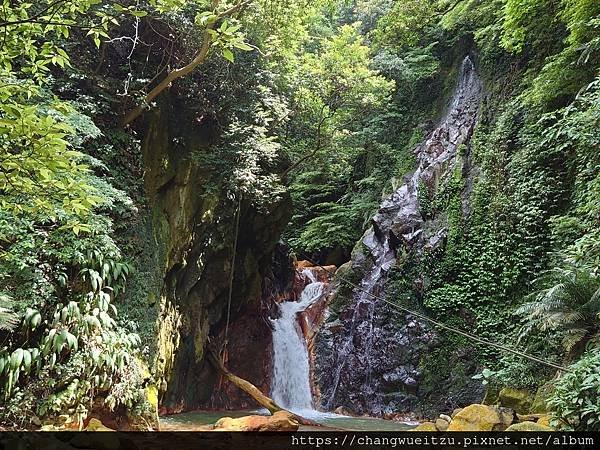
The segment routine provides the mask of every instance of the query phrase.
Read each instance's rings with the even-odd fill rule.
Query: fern
[[[517,313],[526,316],[527,322],[521,330],[521,337],[529,333],[536,328],[542,331],[560,331],[564,333],[563,346],[567,352],[571,352],[578,344],[586,342],[590,345],[596,345],[600,336],[600,278],[586,270],[573,266],[562,268],[555,268],[536,282],[548,286],[535,294],[535,300],[525,304],[518,309]]]

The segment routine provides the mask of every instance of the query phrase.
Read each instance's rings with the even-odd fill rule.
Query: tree
[[[344,128],[349,128],[355,114],[362,114],[382,104],[387,100],[394,85],[369,67],[370,49],[364,43],[356,25],[342,25],[333,37],[323,41],[318,51],[305,53],[298,58],[298,69],[287,77],[287,88],[293,92],[292,107],[295,112],[295,119],[291,126],[303,129],[300,148],[306,148],[301,156],[282,175],[286,175],[310,158],[329,148],[345,136]]]
[[[71,28],[84,29],[98,43],[101,36],[107,36],[109,25],[114,19],[98,0],[47,0],[29,3],[4,0],[0,15],[0,28],[3,37],[0,52],[0,124],[0,206],[17,212],[30,211],[44,211],[56,216],[66,212],[83,219],[100,200],[95,191],[86,181],[87,168],[82,162],[82,154],[76,150],[73,139],[77,129],[70,123],[76,112],[67,102],[59,100],[50,93],[51,68],[66,69],[70,66],[69,57],[61,45],[71,36]],[[74,221],[71,226],[80,227],[79,221]]]
[[[395,2],[392,8],[383,16],[379,19],[374,34],[376,42],[381,45],[391,44],[395,47],[406,50],[419,44],[427,29],[436,22],[438,18],[437,14],[438,2],[431,0],[406,0],[408,1]]]

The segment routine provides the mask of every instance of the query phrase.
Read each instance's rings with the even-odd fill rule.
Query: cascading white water
[[[272,320],[273,326],[273,368],[272,397],[276,403],[285,408],[296,412],[300,411],[313,410],[313,405],[309,376],[309,358],[305,341],[298,322],[298,313],[303,311],[322,296],[324,291],[324,284],[317,281],[310,270],[304,270],[303,274],[312,282],[306,286],[297,302],[285,302],[280,305],[281,316],[277,319]]]

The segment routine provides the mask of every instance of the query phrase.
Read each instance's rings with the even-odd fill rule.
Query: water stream
[[[161,430],[166,431],[211,431],[214,423],[222,417],[231,417],[236,418],[251,415],[270,415],[266,409],[259,410],[194,411],[163,417],[161,419]],[[321,413],[310,418],[326,427],[338,430],[361,431],[403,431],[411,429],[416,426],[417,422],[401,422],[385,420],[368,417],[352,417],[334,414]],[[319,428],[307,426],[301,426],[299,431],[306,431],[319,430]]]
[[[273,375],[271,393],[273,400],[282,407],[300,414],[313,410],[313,404],[310,383],[310,374],[309,357],[306,343],[298,322],[298,314],[320,299],[324,292],[324,284],[317,281],[311,271],[305,269],[302,274],[309,279],[310,283],[304,288],[298,301],[283,302],[280,306],[280,317],[272,320],[273,328]]]

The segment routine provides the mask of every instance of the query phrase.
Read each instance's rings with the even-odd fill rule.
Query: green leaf
[[[10,364],[11,369],[14,370],[18,369],[23,359],[24,351],[22,348],[17,348],[12,354]]]
[[[241,50],[246,51],[251,51],[255,49],[243,41],[234,41],[233,44],[233,46]]]
[[[223,51],[222,53],[224,58],[230,62],[233,63],[234,61],[234,55],[232,51],[228,49],[223,49]]]
[[[31,353],[27,350],[23,350],[23,364],[25,373],[28,373],[31,367],[32,357]]]

